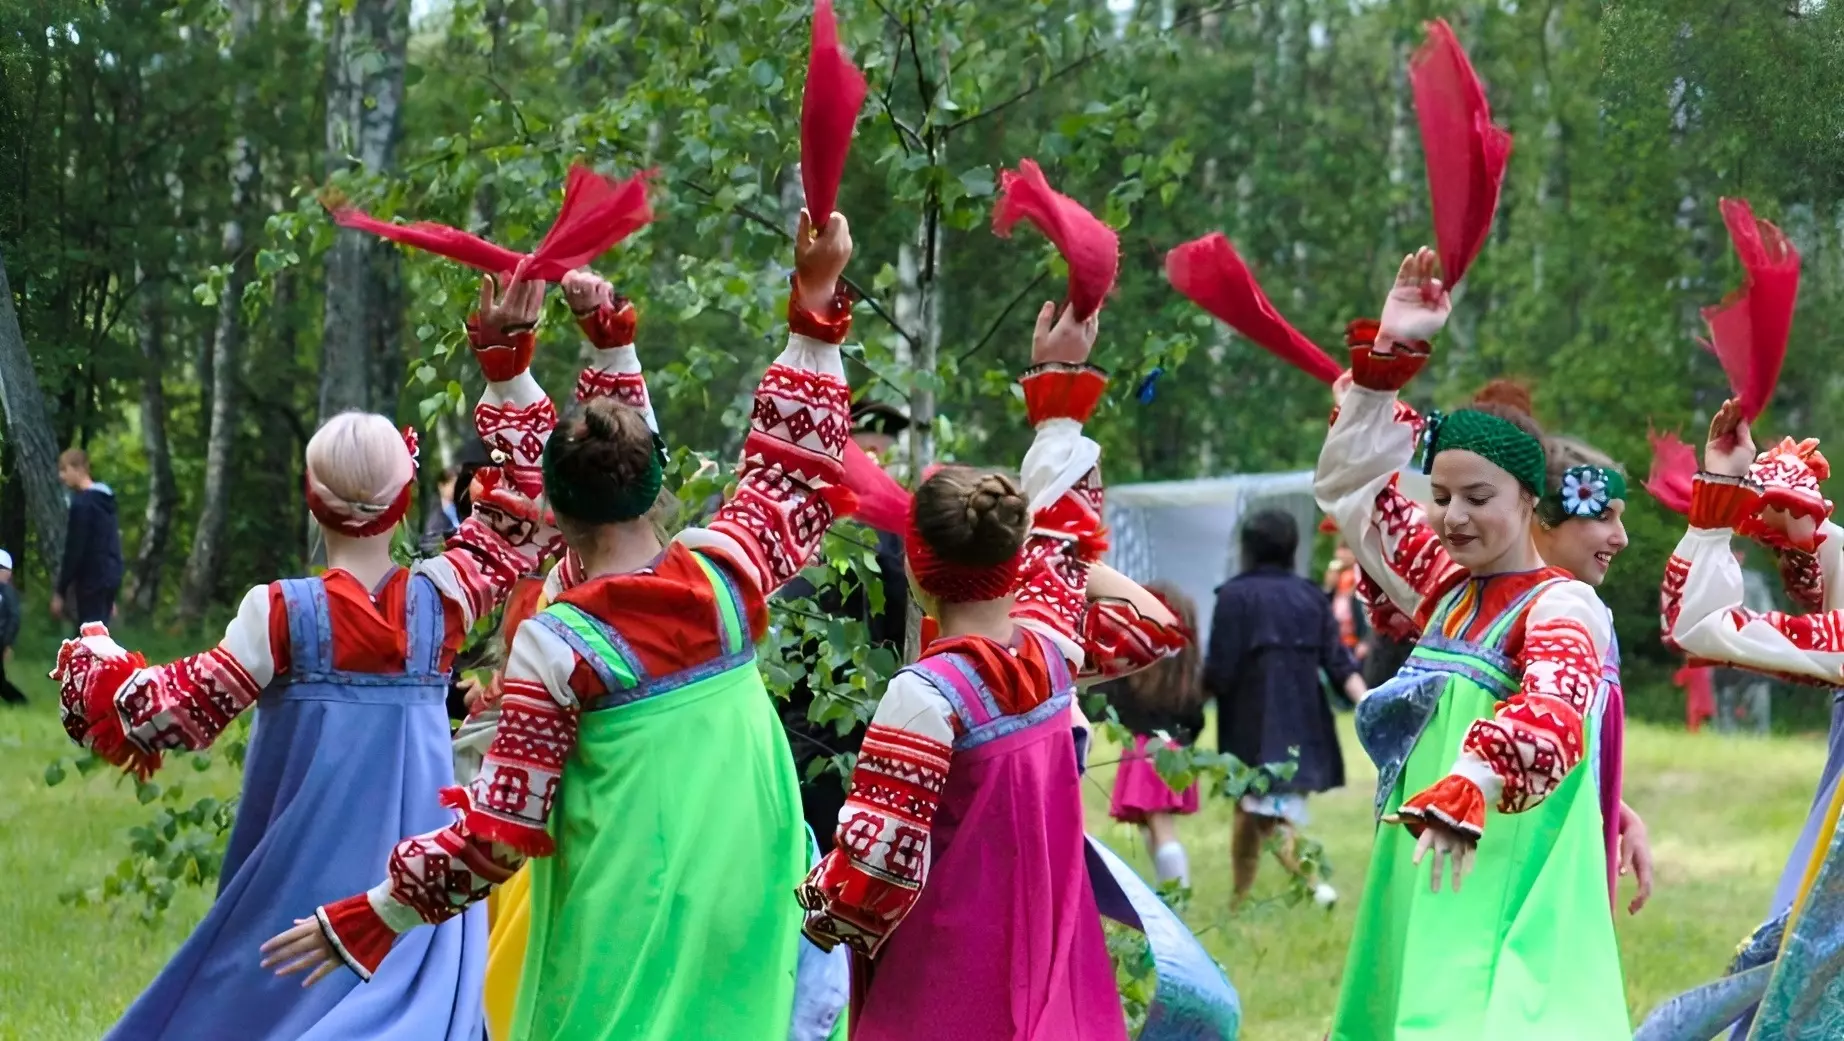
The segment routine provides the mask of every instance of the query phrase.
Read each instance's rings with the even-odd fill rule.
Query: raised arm
[[[1579,763],[1583,754],[1583,722],[1599,689],[1604,658],[1611,643],[1610,616],[1591,588],[1579,581],[1566,581],[1543,591],[1525,616],[1519,693],[1499,703],[1493,717],[1475,721],[1467,731],[1452,773],[1427,790],[1403,802],[1397,819],[1414,827],[1435,821],[1477,842],[1484,832],[1486,807],[1493,804],[1502,813],[1521,813],[1541,803]]]
[[[1827,686],[1844,685],[1844,610],[1794,616],[1746,608],[1742,571],[1731,550],[1732,531],[1760,507],[1762,491],[1747,475],[1753,448],[1746,423],[1731,402],[1716,414],[1703,466],[1694,483],[1688,529],[1668,562],[1663,593],[1666,630],[1670,640],[1694,658]]]
[[[535,333],[542,307],[543,283],[523,280],[515,273],[500,294],[495,279],[483,276],[477,311],[466,321],[470,346],[487,385],[473,412],[476,433],[500,465],[478,470],[472,496],[476,511],[504,517],[492,525],[504,532],[513,548],[530,562],[527,570],[536,570],[541,556],[550,551],[557,538],[555,528],[544,523],[541,508],[541,459],[543,446],[559,421],[556,407],[529,372],[535,349]]]
[[[1420,369],[1430,354],[1426,341],[1443,327],[1450,305],[1432,275],[1433,259],[1424,251],[1405,260],[1379,323],[1353,323],[1346,336],[1353,350],[1348,390],[1340,380],[1342,395],[1315,471],[1314,492],[1320,509],[1332,517],[1361,566],[1390,601],[1406,614],[1415,615],[1424,599],[1451,581],[1457,570],[1419,506],[1396,489],[1397,472],[1411,461],[1420,431],[1419,416],[1397,399],[1398,392]]]
[[[251,705],[276,674],[286,669],[288,626],[279,589],[262,585],[249,591],[217,647],[164,665],[149,667],[142,655],[122,649],[99,622],[85,625],[81,637],[63,643],[53,676],[60,684],[60,717],[68,736],[109,762],[145,778],[159,767],[164,752],[198,750],[209,746],[236,716]]]
[[[853,249],[846,219],[836,212],[816,236],[803,215],[797,241],[796,269],[788,309],[789,335],[787,346],[768,369],[757,387],[736,488],[707,527],[687,529],[676,538],[690,548],[717,558],[757,596],[768,597],[807,566],[836,516],[853,500],[844,483],[842,452],[849,433],[850,400],[839,347],[851,329],[851,298],[839,277]]]
[[[520,626],[508,662],[498,730],[485,756],[480,772],[468,785],[443,791],[443,802],[462,813],[453,825],[399,842],[389,857],[386,877],[373,889],[319,908],[295,939],[325,957],[335,957],[367,981],[400,935],[421,924],[440,924],[482,899],[511,876],[528,856],[548,856],[554,848],[547,828],[564,762],[576,743],[579,709],[571,678],[579,662],[569,646],[543,626]],[[274,958],[265,964],[283,964],[294,959]]]
[[[850,794],[840,812],[834,848],[811,872],[796,894],[806,914],[804,930],[816,945],[829,950],[841,941],[866,956],[874,956],[913,907],[927,878],[931,857],[931,824],[946,782],[956,731],[952,709],[928,680],[909,670],[892,677],[867,730],[850,783]]]
[[[1054,321],[1055,304],[1040,311],[1034,340],[1033,363],[1021,378],[1028,418],[1037,433],[1023,463],[1024,490],[1032,511],[1032,526],[1025,545],[1016,598],[1015,620],[1054,641],[1083,678],[1109,678],[1134,672],[1178,651],[1190,637],[1155,596],[1098,561],[1106,546],[1102,515],[1104,496],[1099,466],[1100,447],[1081,433],[1107,386],[1106,373],[1086,363],[1098,330],[1096,319],[1078,323],[1068,308]]]

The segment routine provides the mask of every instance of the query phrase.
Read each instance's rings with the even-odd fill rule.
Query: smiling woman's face
[[[1545,563],[1569,571],[1576,579],[1598,588],[1605,579],[1613,558],[1627,546],[1628,538],[1623,524],[1624,500],[1612,500],[1602,518],[1572,517],[1553,527],[1545,527],[1539,521],[1533,529],[1539,552]]]
[[[1511,474],[1476,453],[1453,448],[1436,454],[1430,478],[1432,497],[1429,518],[1454,562],[1476,574],[1493,574],[1504,569],[1499,564],[1530,540],[1533,500]]]

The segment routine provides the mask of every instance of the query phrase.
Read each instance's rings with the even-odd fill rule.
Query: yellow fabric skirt
[[[484,996],[490,1041],[503,1041],[511,1036],[511,1027],[528,940],[530,924],[530,871],[522,866],[506,883],[496,889],[489,898],[490,937]]]

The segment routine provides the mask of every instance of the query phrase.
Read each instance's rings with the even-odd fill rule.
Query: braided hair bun
[[[937,556],[951,563],[973,567],[992,567],[1013,559],[1021,549],[1028,532],[1028,503],[1014,479],[997,472],[982,473],[965,466],[944,467],[923,483],[915,498],[915,522],[917,531]]]

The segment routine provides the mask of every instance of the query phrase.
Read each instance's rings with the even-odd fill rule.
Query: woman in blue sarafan
[[[496,609],[532,562],[507,539],[530,527],[487,502],[478,503],[443,554],[405,569],[391,555],[392,536],[414,499],[416,440],[381,416],[351,411],[331,418],[311,439],[306,450],[306,502],[325,539],[327,570],[323,575],[268,583],[250,590],[216,648],[155,668],[117,644],[98,623],[61,648],[57,670],[64,727],[72,737],[115,765],[147,777],[168,753],[205,749],[240,713],[256,707],[237,810],[213,907],[108,1036],[111,1041],[477,1041],[484,1036],[482,989],[488,940],[484,908],[398,946],[365,987],[357,975],[343,974],[307,990],[264,967],[262,945],[302,912],[369,884],[378,864],[402,838],[452,822],[439,793],[455,779],[446,702],[450,664],[475,622]],[[485,311],[490,322],[529,329],[537,320],[543,284],[513,285]]]

